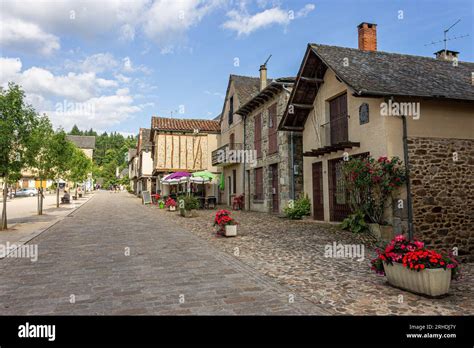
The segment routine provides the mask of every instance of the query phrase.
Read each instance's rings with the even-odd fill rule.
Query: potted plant
[[[192,217],[194,214],[194,210],[198,208],[199,206],[199,202],[196,197],[192,196],[188,195],[190,196],[181,196],[179,199],[179,203],[180,215],[184,217]]]
[[[378,238],[389,240],[393,238],[393,227],[385,222],[384,218],[384,214],[387,202],[394,192],[406,182],[406,175],[401,160],[397,157],[388,158],[383,156],[376,159],[369,156],[365,157],[356,157],[352,158],[344,164],[343,170],[346,188],[349,193],[349,202],[353,211],[358,211],[363,213],[368,222],[367,226],[369,231]]]
[[[168,209],[168,211],[176,211],[176,202],[173,198],[169,197],[168,197],[165,202],[165,205]]]
[[[237,235],[237,223],[230,215],[231,213],[227,210],[218,210],[215,216],[214,222],[214,226],[218,226],[219,228],[217,232],[218,235],[223,235],[227,237],[232,237]]]
[[[445,255],[429,249],[425,248],[424,243],[419,241],[408,241],[404,235],[398,235],[386,246],[383,252],[378,249],[378,257],[371,261],[372,268],[376,273],[387,276],[388,282],[392,285],[418,294],[422,294],[434,297],[440,296],[448,293],[450,285],[451,279],[455,280],[459,278],[459,264],[455,258],[451,255]]]

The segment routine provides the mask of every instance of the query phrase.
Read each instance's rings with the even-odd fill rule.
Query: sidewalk
[[[37,215],[37,197],[15,198],[7,201],[8,230],[4,231],[0,231],[0,245],[14,244],[18,246],[26,243],[40,234],[44,231],[63,219],[68,215],[80,207],[95,195],[90,193],[85,197],[74,201],[70,204],[60,204],[60,208],[56,208],[56,195],[46,195],[44,201],[43,215]]]

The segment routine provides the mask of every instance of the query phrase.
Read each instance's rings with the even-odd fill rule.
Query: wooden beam
[[[293,104],[289,104],[296,108],[304,109],[308,110],[312,110],[314,108],[313,104],[305,104],[295,103],[291,103]]]
[[[300,79],[305,82],[311,83],[313,84],[322,83],[325,81],[321,78],[312,78],[301,76]]]

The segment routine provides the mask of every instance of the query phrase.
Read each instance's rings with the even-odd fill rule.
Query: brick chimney
[[[266,65],[261,65],[259,70],[260,74],[260,91],[264,89],[267,85],[267,70]]]
[[[363,22],[358,25],[358,46],[359,50],[368,51],[377,51],[377,45],[376,24],[369,23]]]
[[[458,59],[459,52],[455,51],[447,50],[442,49],[434,53],[436,58],[436,59],[440,60],[449,61],[453,61],[456,59]]]

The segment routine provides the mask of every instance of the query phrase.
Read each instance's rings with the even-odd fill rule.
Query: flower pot
[[[425,269],[420,271],[416,271],[403,267],[403,265],[399,263],[394,263],[391,265],[384,262],[384,270],[389,283],[394,286],[414,293],[427,295],[434,297],[443,295],[448,293],[451,279],[451,269],[445,270],[441,268],[435,269]]]
[[[176,211],[176,206],[169,206],[169,211]]]
[[[237,225],[226,225],[225,228],[225,236],[228,237],[232,237],[237,235]]]
[[[193,217],[193,210],[190,210],[180,209],[180,215],[186,218],[190,218]]]

